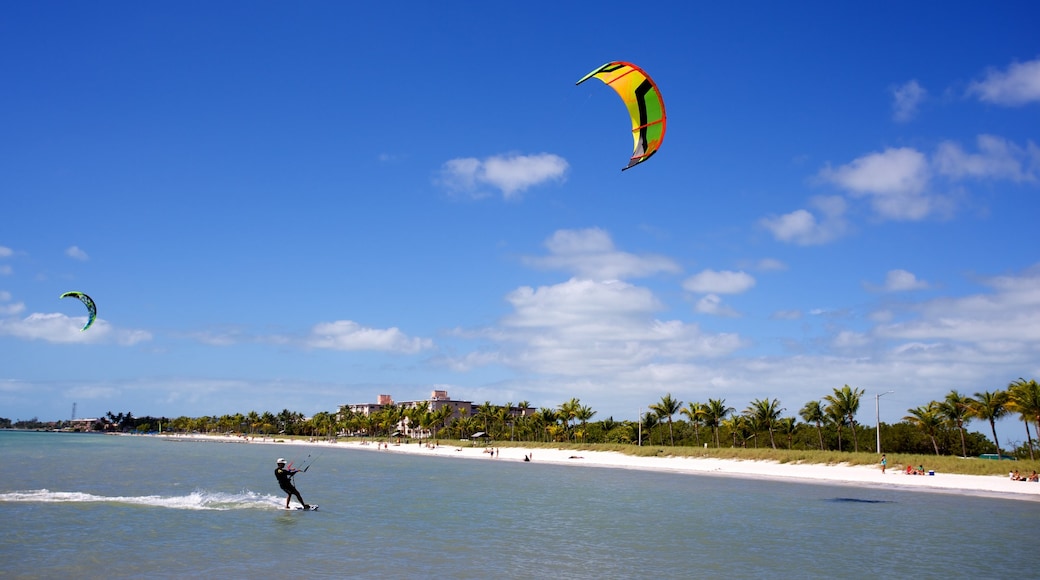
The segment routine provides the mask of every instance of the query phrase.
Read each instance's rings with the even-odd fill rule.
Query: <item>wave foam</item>
[[[185,496],[103,496],[80,492],[62,492],[43,489],[11,492],[0,494],[0,502],[23,503],[113,503],[178,509],[195,510],[271,509],[279,509],[280,499],[271,495],[261,494],[247,490],[239,493],[210,492],[203,490],[196,490]]]

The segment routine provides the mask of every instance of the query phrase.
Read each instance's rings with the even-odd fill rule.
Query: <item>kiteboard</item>
[[[319,506],[315,504],[311,504],[306,507],[298,506],[287,508],[288,510],[311,511],[317,511]]]

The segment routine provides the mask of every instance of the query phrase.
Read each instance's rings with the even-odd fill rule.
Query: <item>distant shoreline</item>
[[[483,446],[399,444],[379,442],[333,442],[322,440],[310,440],[192,434],[162,434],[156,436],[174,440],[304,446],[361,450],[373,452],[398,453],[436,457],[452,457],[488,461],[523,461],[526,456],[533,462],[563,465],[750,478],[807,483],[845,485],[863,488],[931,492],[1032,501],[1040,501],[1040,483],[1013,481],[1005,476],[986,476],[937,473],[933,475],[908,475],[893,467],[884,474],[875,466],[830,465],[692,457],[639,457],[617,452],[517,447],[502,447],[490,455]]]

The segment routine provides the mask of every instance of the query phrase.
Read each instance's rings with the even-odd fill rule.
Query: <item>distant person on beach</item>
[[[290,506],[290,501],[294,494],[304,509],[309,509],[309,505],[305,503],[300,494],[293,484],[292,478],[299,470],[288,469],[285,467],[286,463],[285,459],[279,458],[277,461],[277,466],[275,474],[281,489],[287,493],[286,506],[287,510]]]
[[[887,464],[887,460],[885,454],[883,454],[880,461],[881,469],[882,474],[884,474],[886,469]]]

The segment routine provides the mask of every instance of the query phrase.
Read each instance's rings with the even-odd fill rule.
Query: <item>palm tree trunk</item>
[[[1027,435],[1028,447],[1030,455],[1030,460],[1033,461],[1035,460],[1033,446],[1033,442],[1030,431],[1030,427],[1028,421],[1024,421]]]
[[[998,459],[999,460],[1001,456],[1001,451],[995,428],[995,420],[991,418],[989,421],[991,425],[992,435],[993,433],[994,441],[996,446]]]
[[[817,427],[820,445],[820,451],[824,450],[824,443],[822,435],[822,427],[819,422],[818,424],[817,422]]]
[[[854,441],[854,451],[858,453],[858,437],[856,431],[856,424],[853,418],[850,415],[850,420],[851,430],[853,435]]]
[[[961,439],[962,447],[962,457],[967,457],[966,451],[966,447],[965,430],[963,426],[963,423],[959,421],[958,424]]]

